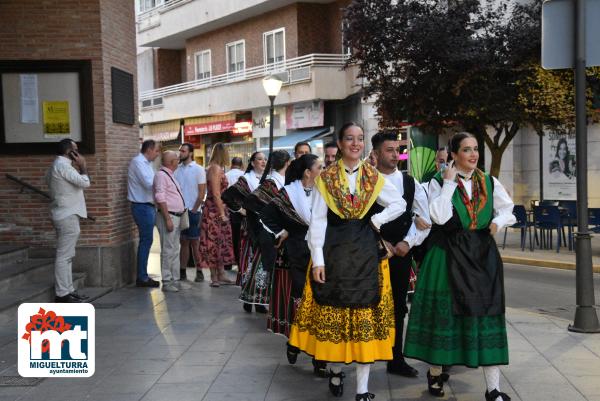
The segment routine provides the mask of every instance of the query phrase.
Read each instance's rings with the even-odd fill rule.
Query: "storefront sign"
[[[248,135],[252,133],[252,129],[253,125],[252,121],[239,121],[235,123],[234,128],[232,132],[232,135],[239,136]]]
[[[553,132],[546,132],[543,138],[543,144],[544,194],[544,198],[552,200],[576,200],[576,170],[575,137],[574,132],[569,134],[564,134]]]
[[[227,120],[225,121],[219,121],[204,123],[199,123],[187,125],[187,123],[184,127],[184,131],[185,135],[201,135],[218,132],[222,132],[233,131],[235,124],[235,120]]]
[[[324,126],[324,101],[313,101],[311,102],[305,102],[287,106],[286,117],[287,129],[297,129]]]

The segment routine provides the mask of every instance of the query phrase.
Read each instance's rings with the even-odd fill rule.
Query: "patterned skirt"
[[[313,297],[310,281],[310,267],[307,273],[307,279],[302,299],[296,313],[290,334],[289,343],[320,361],[346,363],[358,362],[363,363],[370,363],[380,360],[393,360],[392,349],[395,335],[394,308],[389,273],[389,262],[385,260],[379,264],[379,269],[381,288],[381,297],[378,305],[362,308],[347,308],[322,305],[317,304]]]
[[[250,240],[246,232],[243,228],[242,230],[240,241],[239,263],[236,281],[236,286],[242,286],[245,281],[247,270],[248,272],[248,266],[251,265],[253,258],[253,251]]]
[[[446,261],[446,252],[435,245],[427,254],[422,263],[409,317],[404,350],[404,356],[411,358],[418,359],[434,365],[463,365],[473,368],[480,366],[501,365],[508,365],[508,346],[505,319],[504,315],[477,317],[454,315]]]
[[[260,250],[252,248],[253,252],[251,264],[243,275],[242,278],[242,289],[239,299],[245,303],[269,306],[271,275],[272,274],[263,268],[261,254]]]
[[[267,318],[267,329],[276,334],[282,334],[289,338],[290,330],[292,324],[295,312],[300,300],[291,296],[292,283],[290,270],[283,268],[275,268],[273,272],[271,298],[270,296],[269,314]]]
[[[220,269],[227,265],[231,265],[235,263],[235,256],[233,251],[231,225],[222,221],[216,205],[213,199],[209,197],[204,205],[201,223],[200,242],[199,248],[201,260],[200,264],[202,268]],[[226,215],[229,212],[225,211]]]

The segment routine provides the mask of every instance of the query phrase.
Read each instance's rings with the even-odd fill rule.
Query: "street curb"
[[[575,270],[577,265],[573,262],[555,261],[550,260],[536,259],[521,257],[501,255],[502,259],[504,263],[518,264],[541,267],[558,269],[569,270]],[[593,271],[596,273],[600,273],[600,265],[593,265]]]

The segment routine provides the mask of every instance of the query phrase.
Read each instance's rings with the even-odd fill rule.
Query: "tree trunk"
[[[503,150],[499,148],[491,149],[493,148],[489,147],[492,156],[491,160],[491,164],[489,174],[497,178],[499,177],[500,169],[501,165],[501,161],[503,154]]]

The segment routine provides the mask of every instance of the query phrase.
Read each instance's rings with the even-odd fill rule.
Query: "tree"
[[[532,125],[542,133],[544,127],[560,127],[573,121],[569,112],[573,107],[572,82],[564,77],[565,73],[544,71],[539,68],[541,42],[541,1],[535,1],[525,4],[510,0],[466,0],[458,1],[408,0],[386,1],[356,0],[346,9],[347,29],[344,35],[354,52],[348,63],[358,63],[360,69],[359,76],[366,79],[365,96],[376,95],[376,106],[385,126],[397,126],[402,122],[417,124],[425,131],[437,134],[448,128],[456,130],[465,129],[475,134],[480,142],[484,141],[492,156],[490,174],[499,175],[502,155],[521,127]],[[556,96],[552,93],[559,87],[561,95]]]

